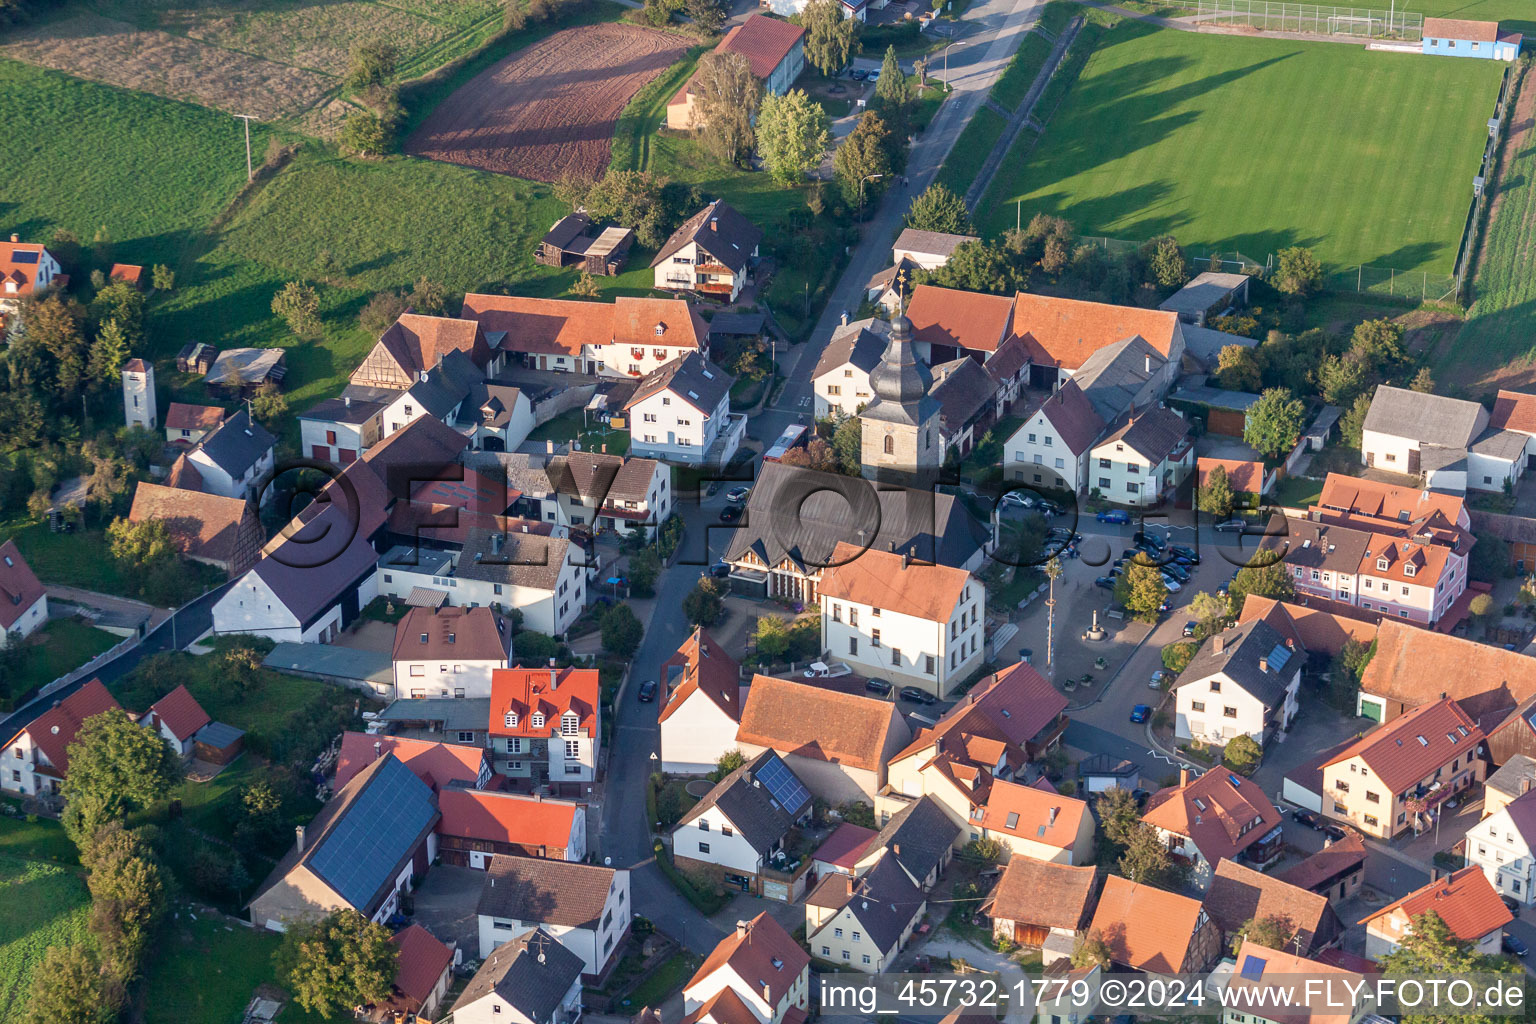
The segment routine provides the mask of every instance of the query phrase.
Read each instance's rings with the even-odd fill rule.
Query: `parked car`
[[[1138,548],[1128,548],[1121,551],[1121,559],[1126,560],[1134,559],[1139,554],[1143,554]]]
[[[1238,519],[1232,519],[1216,524],[1213,528],[1218,532],[1241,532],[1246,528],[1247,524],[1244,520]]]
[[[731,571],[731,565],[722,560],[716,562],[709,567],[709,575],[718,578],[725,578],[729,576]]]
[[[1229,584],[1224,582],[1224,583],[1220,585],[1217,591],[1217,596],[1221,598],[1227,598],[1229,594]]]
[[[1343,840],[1348,834],[1345,828],[1339,825],[1325,822],[1322,827],[1323,834],[1331,841],[1335,842]]]
[[[1035,499],[1028,495],[1015,491],[1009,491],[1003,495],[999,505],[1017,508],[1030,508],[1035,506]]]
[[[1194,638],[1198,624],[1197,620],[1188,620],[1182,627],[1181,635],[1186,638]]]
[[[835,663],[831,665],[820,661],[816,661],[811,663],[803,673],[804,678],[836,678],[851,674],[853,670],[845,663]]]
[[[1047,500],[1042,500],[1037,503],[1037,507],[1047,518],[1063,514],[1063,509],[1057,503]]]
[[[1292,812],[1292,820],[1299,824],[1304,825],[1316,831],[1321,831],[1324,827],[1323,819],[1317,813],[1302,809],[1297,809]]]
[[[732,523],[740,520],[744,512],[744,506],[737,504],[728,504],[722,508],[719,514],[719,521],[727,523]]]
[[[1156,534],[1143,531],[1138,531],[1133,538],[1134,542],[1139,546],[1144,545],[1150,546],[1153,550],[1160,551],[1166,546],[1166,540]]]
[[[1167,589],[1170,593],[1178,593],[1183,588],[1178,580],[1164,572],[1161,576],[1162,581]]]
[[[1131,520],[1128,512],[1124,510],[1109,510],[1111,511],[1102,512],[1097,515],[1097,521],[1101,523],[1118,524],[1128,524]]]
[[[745,485],[741,485],[732,488],[726,492],[726,497],[729,502],[734,503],[744,503],[750,495],[751,490],[750,486]]]
[[[1173,677],[1173,673],[1166,669],[1158,669],[1153,672],[1149,681],[1149,688],[1161,690],[1166,682],[1171,682]]]
[[[1190,572],[1185,568],[1175,563],[1165,563],[1161,567],[1163,573],[1171,576],[1181,583],[1188,583],[1190,579]]]
[[[924,705],[936,704],[937,698],[923,689],[913,686],[907,686],[900,689],[900,696],[905,700]]]
[[[1200,556],[1196,550],[1188,546],[1175,544],[1169,546],[1169,553],[1176,557],[1184,559],[1192,564],[1200,565]]]
[[[1514,917],[1518,918],[1520,915],[1521,902],[1508,895],[1501,895],[1501,899],[1507,908]]]
[[[637,695],[638,701],[645,703],[653,702],[656,698],[659,687],[658,682],[652,678],[641,682]]]
[[[1165,598],[1160,604],[1158,609],[1159,613],[1168,613],[1171,609],[1171,603]]]
[[[866,691],[872,693],[882,696],[888,696],[892,690],[892,684],[886,680],[879,678],[871,678],[866,680],[865,686]]]
[[[1095,579],[1094,584],[1095,586],[1110,590],[1114,590],[1116,583],[1114,577],[1110,576],[1102,576]]]
[[[1521,958],[1526,957],[1529,951],[1528,946],[1519,938],[1510,934],[1504,934],[1501,943],[1501,948],[1505,952]]]
[[[869,73],[866,69],[852,68],[849,73],[851,78],[857,81],[862,81],[868,79]]]
[[[1130,715],[1130,721],[1134,723],[1143,723],[1147,721],[1150,716],[1152,710],[1150,706],[1145,704],[1137,704],[1132,709]]]
[[[875,69],[867,72],[865,78],[872,83],[877,83],[881,73],[879,69]]]

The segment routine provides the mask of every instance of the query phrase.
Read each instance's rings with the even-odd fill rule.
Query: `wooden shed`
[[[206,374],[212,366],[218,355],[218,351],[206,343],[196,342],[189,342],[179,351],[176,362],[177,370],[184,373]]]
[[[243,753],[244,731],[221,722],[214,721],[202,727],[193,737],[193,755],[196,759],[220,765],[227,764]]]
[[[541,240],[535,253],[536,263],[554,267],[579,266],[585,271],[596,276],[615,276],[622,270],[635,237],[632,229],[614,226],[606,227],[594,235],[595,225],[587,214],[577,211],[558,220]]]

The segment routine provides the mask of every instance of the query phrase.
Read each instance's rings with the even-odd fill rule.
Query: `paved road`
[[[93,677],[109,683],[128,674],[145,658],[153,654],[186,647],[212,626],[212,607],[230,586],[231,581],[194,600],[163,621],[139,644],[99,667],[97,671],[48,695],[34,699],[0,720],[0,736],[10,736],[53,704],[75,692]]]

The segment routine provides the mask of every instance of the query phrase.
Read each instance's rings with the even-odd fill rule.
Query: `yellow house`
[[[857,878],[839,873],[828,874],[805,899],[807,942],[813,956],[869,974],[889,970],[926,910],[926,899],[893,857],[882,857],[868,872]]]

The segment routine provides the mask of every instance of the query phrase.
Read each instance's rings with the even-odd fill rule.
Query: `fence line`
[[[1398,40],[1417,42],[1422,38],[1423,14],[1395,9],[1386,10],[1284,2],[1273,0],[1197,0],[1194,21],[1199,25],[1246,28],[1255,30]]]
[[[1458,300],[1465,292],[1466,277],[1473,263],[1481,224],[1493,189],[1490,181],[1496,169],[1498,151],[1505,129],[1509,103],[1512,96],[1515,79],[1512,68],[1506,67],[1502,75],[1500,88],[1489,127],[1487,140],[1460,240],[1454,268],[1454,276]]]

